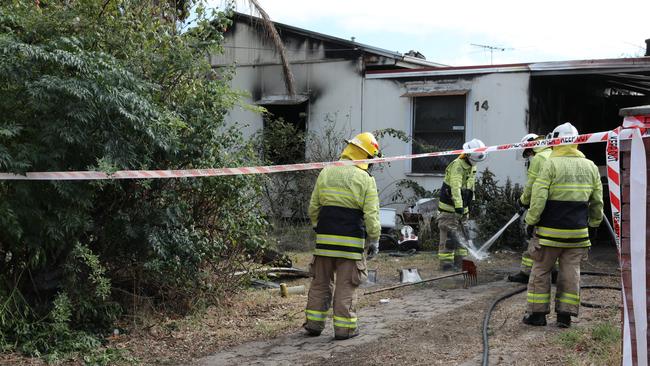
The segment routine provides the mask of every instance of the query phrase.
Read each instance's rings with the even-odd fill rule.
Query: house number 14
[[[487,100],[485,100],[481,105],[480,101],[476,101],[474,104],[477,112],[478,110],[479,112],[479,108],[481,108],[487,111],[489,109],[489,105]]]

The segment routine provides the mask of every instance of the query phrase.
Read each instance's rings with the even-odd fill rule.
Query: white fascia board
[[[507,67],[483,68],[454,69],[442,70],[431,70],[400,72],[378,73],[366,74],[365,79],[382,79],[405,78],[419,77],[438,76],[463,75],[476,74],[501,73],[522,72],[528,72],[531,70],[526,66],[511,66]]]

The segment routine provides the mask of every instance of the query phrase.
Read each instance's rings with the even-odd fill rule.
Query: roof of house
[[[285,31],[306,37],[339,44],[344,48],[348,48],[351,50],[359,50],[363,52],[393,59],[403,64],[399,66],[412,68],[417,67],[425,67],[429,68],[444,67],[448,65],[436,63],[419,58],[384,49],[345,39],[313,31],[281,23],[277,22],[273,22],[280,33]],[[233,20],[242,20],[250,22],[260,22],[261,18],[238,12],[234,12]]]
[[[619,72],[650,71],[650,57],[640,57],[636,58],[601,59],[585,60],[556,61],[546,62],[491,65],[481,65],[427,68],[367,71],[365,76],[370,79],[405,78],[436,76],[481,74],[498,73],[527,72],[536,75],[582,74],[597,73],[614,73]]]

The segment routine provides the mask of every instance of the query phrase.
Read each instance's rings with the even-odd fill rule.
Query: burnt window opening
[[[274,165],[299,163],[305,161],[305,148],[307,115],[308,102],[304,102],[297,104],[282,104],[262,105],[267,111],[264,116],[264,158]]]
[[[417,97],[413,99],[413,137],[412,150],[414,154],[437,151],[455,150],[461,147],[465,139],[465,121],[466,99],[465,95],[455,95],[451,96],[435,96]],[[456,156],[445,156],[443,157],[412,159],[412,173],[443,173],[449,164]]]

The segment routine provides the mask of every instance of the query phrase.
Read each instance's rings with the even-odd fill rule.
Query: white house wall
[[[469,89],[466,98],[466,139],[479,138],[487,145],[499,144],[519,141],[526,132],[526,122],[528,103],[528,86],[530,77],[528,73],[496,73],[477,76],[452,77],[428,83],[438,84],[441,89],[454,90]],[[412,98],[400,96],[407,92],[406,83],[413,84],[413,80],[408,81],[392,79],[365,79],[363,129],[370,131],[390,127],[402,130],[411,135],[413,119],[412,112]],[[379,189],[382,194],[382,205],[388,204],[387,198],[395,188],[394,183],[402,179],[412,179],[428,190],[440,188],[443,176],[432,174],[410,174],[410,161],[405,162],[395,162],[375,173]],[[508,177],[515,183],[525,183],[525,170],[523,160],[517,158],[515,152],[490,153],[486,162],[479,165],[481,171],[487,167],[496,174],[496,179],[503,183]],[[391,138],[380,140],[386,156],[398,155],[411,153],[411,146]],[[480,107],[485,100],[489,106],[487,110]],[[474,105],[479,101],[479,111]]]
[[[479,138],[489,145],[518,141],[526,132],[526,121],[528,101],[529,72],[499,73],[476,75],[446,76],[444,80],[426,81],[425,77],[397,79],[364,79],[360,58],[351,60],[337,59],[325,54],[323,41],[286,35],[282,38],[286,45],[296,84],[296,92],[309,97],[307,128],[312,132],[322,131],[327,123],[334,121],[339,129],[352,135],[359,132],[390,128],[400,129],[412,135],[412,98],[401,96],[419,83],[424,89],[441,90],[468,90],[466,97],[466,139]],[[236,27],[227,36],[223,55],[210,56],[213,66],[236,66],[231,84],[234,89],[249,94],[242,102],[252,104],[265,97],[287,95],[278,55],[269,41],[260,37],[260,30],[244,22],[237,22]],[[393,163],[374,172],[385,205],[389,203],[385,198],[395,189],[394,183],[405,178],[414,180],[428,190],[439,189],[442,179],[440,175],[410,175],[410,161]],[[514,152],[492,153],[480,169],[489,167],[503,183],[509,176],[513,182],[523,183],[526,178],[522,160],[516,160]],[[250,136],[263,127],[262,115],[237,106],[228,115],[227,122],[239,124],[245,136]],[[384,138],[381,142],[385,156],[411,154],[411,145],[391,138]],[[486,101],[489,106],[487,110],[480,107]],[[478,112],[474,106],[479,101]]]
[[[237,22],[233,24],[233,29],[227,33],[224,42],[223,54],[211,55],[211,61],[213,65],[229,65],[236,64],[241,66],[271,64],[279,64],[279,53],[275,50],[275,46],[268,38],[259,36],[266,33],[260,24],[248,24],[244,22]],[[287,57],[291,63],[313,60],[317,60],[325,58],[324,44],[319,40],[284,36],[283,40],[286,50]]]
[[[309,96],[307,128],[312,131],[320,131],[328,120],[334,120],[339,128],[348,131],[359,131],[361,127],[361,100],[363,79],[358,61],[340,61],[322,62],[295,64],[291,66],[296,82],[296,93]],[[265,96],[286,94],[281,68],[278,64],[264,66],[241,66],[236,69],[231,84],[232,88],[249,95],[242,102],[251,104]],[[263,127],[263,123],[261,115],[241,107],[236,107],[228,115],[227,122],[239,124],[244,134],[249,136]]]

